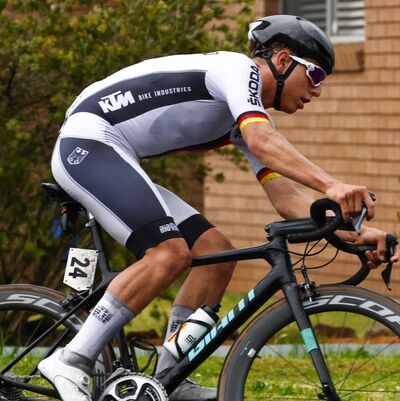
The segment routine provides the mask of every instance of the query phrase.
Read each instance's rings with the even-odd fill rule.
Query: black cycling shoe
[[[187,378],[169,395],[169,401],[217,401],[217,389],[209,387],[202,386],[198,384],[192,380]],[[158,379],[166,375],[170,369],[170,368],[163,371],[156,375]]]
[[[217,389],[215,388],[201,386],[190,379],[186,379],[170,394],[169,399],[171,401],[217,401]]]

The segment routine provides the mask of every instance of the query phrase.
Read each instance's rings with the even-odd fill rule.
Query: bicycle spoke
[[[17,309],[0,311],[0,318],[2,322],[12,319],[13,324],[7,327],[7,335],[4,339],[3,347],[2,364],[4,366],[8,365],[6,376],[15,382],[15,386],[10,385],[6,386],[0,386],[0,393],[5,399],[30,401],[49,400],[54,400],[54,397],[50,397],[46,395],[37,394],[30,390],[18,387],[18,383],[30,386],[38,386],[45,389],[53,389],[53,387],[38,374],[37,364],[41,358],[56,347],[65,345],[69,341],[70,335],[70,330],[63,327],[63,330],[55,330],[44,338],[42,342],[28,353],[21,358],[17,358],[27,347],[39,337],[54,323],[55,319],[48,315],[39,311],[31,310]]]
[[[54,401],[56,397],[54,387],[37,372],[37,364],[41,359],[59,347],[64,347],[70,340],[85,319],[86,315],[83,311],[79,311],[58,325],[55,323],[65,316],[65,310],[59,303],[62,297],[58,295],[52,296],[48,291],[36,286],[14,286],[2,286],[0,293],[0,326],[1,350],[0,355],[3,375],[6,371],[7,385],[0,383],[0,399],[24,401]],[[102,352],[99,359],[96,363],[96,377],[102,380],[94,380],[94,392],[98,395],[102,381],[105,376],[112,371],[109,350],[107,350]],[[15,303],[9,299],[16,299]],[[27,301],[22,304],[21,299]]]
[[[361,355],[365,348],[366,342],[367,344],[368,337],[364,336],[364,340],[361,347],[358,349],[356,357],[351,365],[347,375],[343,378],[343,380],[339,382],[341,385],[341,387],[343,387],[345,383],[350,376],[351,374],[355,372],[354,368]],[[370,329],[372,328],[375,323],[374,321],[373,323],[371,323]],[[368,363],[368,360],[367,362],[364,363]]]
[[[380,382],[385,379],[393,376],[394,373],[399,373],[400,371],[399,369],[398,371],[389,373],[385,376],[380,377],[380,378],[369,383],[363,386],[353,390],[342,390],[344,391],[348,391],[348,393],[343,395],[343,397],[344,397],[352,393],[359,392],[367,392],[367,390],[362,390],[373,384]],[[391,393],[395,394],[400,393],[400,391],[396,390],[397,391],[379,390],[368,390],[369,393]]]
[[[311,398],[309,396],[305,397],[301,396],[277,396],[271,395],[273,396],[268,395],[268,400],[299,400],[299,401],[303,400],[305,401],[320,400],[320,398],[318,396]],[[244,400],[262,399],[265,400],[266,395],[261,395],[263,396],[253,396],[245,397]]]
[[[41,318],[38,322],[38,324],[36,324],[29,337],[28,336],[23,346],[25,347],[29,345],[33,340],[39,331],[39,330],[43,324],[43,320]]]
[[[339,342],[336,347],[335,353],[335,359],[334,363],[333,368],[330,368],[330,371],[335,372],[339,359],[339,351],[341,347],[341,345]],[[346,313],[344,313],[343,319],[341,323],[341,327],[346,327],[347,318],[348,314]],[[318,314],[317,316],[319,316]]]
[[[310,386],[313,386],[317,388],[319,387],[319,383],[317,383],[314,381],[308,376],[299,368],[295,366],[292,362],[281,353],[280,353],[270,345],[265,345],[267,348],[271,350],[274,354],[278,356],[303,377],[303,378],[307,380],[307,382],[303,382],[302,384]],[[305,352],[306,352],[305,347],[303,347]]]
[[[345,312],[333,314],[333,318],[336,323],[333,327],[327,323],[327,319],[333,319],[328,311],[325,314],[318,314],[311,316],[311,322],[315,329],[317,339],[331,373],[338,395],[344,400],[366,401],[374,399],[396,401],[400,392],[395,389],[391,392],[389,379],[399,375],[400,369],[395,368],[385,372],[379,372],[386,360],[390,361],[394,353],[387,353],[400,340],[396,337],[380,347],[374,347],[371,330],[376,322],[368,317],[355,319],[351,314]],[[289,401],[306,400],[319,400],[322,392],[319,380],[303,343],[300,343],[297,325],[292,325],[285,328],[283,332],[278,332],[269,342],[264,345],[268,357],[264,357],[261,349],[258,356],[254,361],[247,380],[249,384],[245,391],[245,400],[285,400]],[[354,349],[352,342],[361,336],[359,330],[366,333],[358,347]],[[348,334],[344,331],[348,328]],[[344,334],[349,337],[342,337]]]
[[[345,397],[351,393],[359,393],[362,389],[370,387],[375,384],[384,382],[387,378],[391,378],[394,375],[399,372],[398,370],[388,373],[384,375],[381,375],[379,366],[371,364],[373,360],[379,357],[391,344],[389,344],[383,348],[376,354],[356,367],[356,362],[360,359],[361,355],[365,349],[363,345],[358,351],[355,360],[347,374],[336,384],[341,384],[340,389],[341,394]],[[350,389],[346,388],[345,384],[350,377],[360,371],[368,365],[370,366],[374,366],[374,369],[366,368],[368,369],[369,377],[376,377],[377,372],[380,376],[374,380],[368,382],[362,386],[357,386]],[[381,393],[385,390],[378,390],[371,388],[368,391],[370,393]],[[363,391],[367,392],[367,390]]]

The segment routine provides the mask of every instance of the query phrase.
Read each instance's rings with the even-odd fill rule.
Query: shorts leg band
[[[154,247],[166,240],[176,238],[181,238],[182,236],[178,228],[171,217],[166,217],[150,223],[135,230],[129,237],[125,245],[132,252],[133,252],[138,260],[143,257],[147,249]]]

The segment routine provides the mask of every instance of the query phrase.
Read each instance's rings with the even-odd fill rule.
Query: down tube
[[[280,283],[281,276],[277,274],[277,269],[272,271],[253,289],[226,315],[207,333],[197,341],[188,353],[167,375],[159,379],[169,395],[184,378],[185,378],[203,362],[236,330],[255,312],[270,298],[281,288]]]

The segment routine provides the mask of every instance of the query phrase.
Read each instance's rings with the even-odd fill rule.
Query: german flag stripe
[[[238,125],[240,130],[242,130],[247,124],[257,122],[265,122],[269,123],[269,119],[267,115],[263,113],[259,112],[248,112],[239,116],[237,120]]]
[[[259,181],[262,186],[271,180],[277,178],[282,177],[282,175],[267,167],[262,169],[257,173],[257,178]]]

